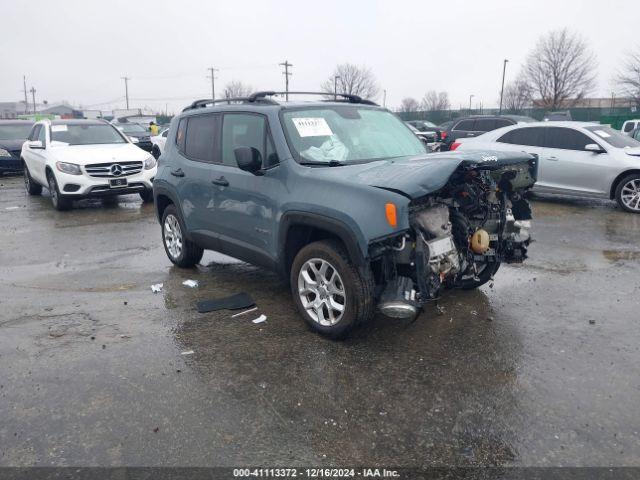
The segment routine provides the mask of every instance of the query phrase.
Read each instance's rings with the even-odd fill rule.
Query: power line
[[[289,67],[290,67],[294,66],[287,61],[286,59],[285,62],[279,64],[280,66],[284,66],[285,70],[282,75],[285,75],[285,83],[286,101],[288,101],[289,83],[289,76],[293,75],[289,71]]]
[[[215,100],[215,72],[220,70],[219,69],[212,67],[207,68],[210,72],[211,85],[212,95],[212,100]]]

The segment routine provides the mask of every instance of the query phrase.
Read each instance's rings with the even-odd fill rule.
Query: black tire
[[[154,145],[151,152],[153,157],[154,157],[157,161],[161,154],[159,147],[156,145]]]
[[[640,214],[640,197],[636,196],[630,197],[634,199],[626,203],[623,198],[623,194],[630,194],[630,189],[634,189],[636,195],[640,195],[640,174],[634,173],[627,176],[620,180],[615,191],[615,198],[618,204],[624,211],[637,214]]]
[[[72,206],[72,200],[69,198],[60,194],[57,182],[55,176],[52,172],[48,172],[47,177],[49,186],[49,190],[53,207],[58,211],[62,211],[69,210]]]
[[[302,248],[295,257],[291,268],[290,279],[293,300],[300,314],[311,328],[323,335],[333,339],[340,339],[346,337],[355,327],[368,321],[373,317],[375,306],[373,277],[369,267],[358,268],[350,259],[344,247],[340,242],[333,240],[324,240],[312,243]],[[333,325],[321,325],[318,320],[314,319],[303,304],[299,290],[299,278],[301,270],[312,259],[317,259],[327,262],[331,268],[337,272],[343,286],[343,310],[341,315]],[[325,312],[327,307],[321,307]]]
[[[164,209],[161,226],[162,232],[162,239],[166,254],[172,263],[182,268],[189,268],[195,266],[202,258],[204,251],[205,250],[186,238],[185,234],[186,230],[183,222],[174,205],[170,205]],[[170,234],[168,225],[172,224],[174,220],[167,221],[171,218],[174,219],[179,228],[180,242],[181,246],[177,255],[168,245],[171,241],[167,242]]]
[[[153,190],[151,189],[146,189],[138,194],[140,195],[140,196],[144,204],[145,203],[152,203],[154,200]]]
[[[464,279],[460,281],[456,284],[456,288],[464,290],[472,290],[477,288],[489,282],[498,270],[500,266],[500,262],[496,262],[487,264],[485,268],[477,275],[477,279],[472,278]]]
[[[28,194],[34,196],[42,194],[42,186],[34,181],[30,174],[27,166],[25,162],[23,162],[23,173],[25,185],[25,188]]]

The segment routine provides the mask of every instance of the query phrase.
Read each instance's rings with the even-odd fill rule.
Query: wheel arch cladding
[[[631,169],[623,172],[618,175],[614,180],[611,185],[610,194],[609,199],[615,199],[616,190],[621,180],[626,177],[630,175],[635,174],[640,175],[640,169]]]
[[[170,205],[174,205],[174,203],[170,197],[163,193],[161,193],[156,196],[156,208],[158,219],[161,223],[165,209]]]

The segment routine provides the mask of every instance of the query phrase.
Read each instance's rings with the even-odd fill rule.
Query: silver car
[[[474,150],[521,151],[539,155],[539,163],[538,180],[532,191],[589,197],[615,199],[624,210],[634,213],[640,213],[640,141],[604,125],[582,122],[537,122],[501,128],[484,134],[475,138],[459,139],[452,145],[452,149]]]

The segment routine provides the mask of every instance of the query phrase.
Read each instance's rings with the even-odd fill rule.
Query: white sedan
[[[157,160],[164,151],[166,140],[169,131],[169,127],[159,132],[159,134],[150,138],[153,145],[152,148],[152,154]]]
[[[473,138],[458,139],[452,146],[452,150],[484,150],[528,152],[539,156],[538,179],[532,191],[587,197],[615,199],[623,210],[634,213],[640,213],[640,142],[605,125],[582,122],[537,122],[504,127]]]
[[[71,208],[72,200],[87,197],[99,197],[138,193],[145,202],[153,201],[153,188],[152,181],[157,171],[157,164],[153,156],[134,145],[129,139],[109,123],[99,120],[42,120],[35,124],[22,148],[21,157],[24,164],[24,177],[26,190],[31,195],[39,195],[44,187],[49,189],[53,206],[58,210],[65,210]]]

